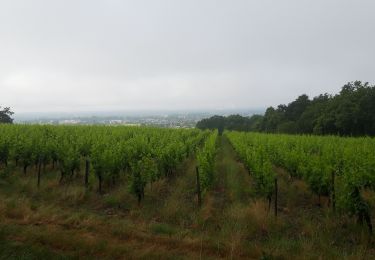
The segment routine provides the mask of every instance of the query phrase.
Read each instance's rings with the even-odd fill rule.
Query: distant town
[[[262,113],[261,110],[232,110],[227,110],[225,111],[195,112],[154,112],[124,113],[122,116],[120,112],[108,113],[92,113],[92,115],[83,113],[78,115],[68,114],[21,114],[15,117],[15,123],[22,124],[39,124],[62,125],[113,125],[142,126],[153,126],[171,128],[194,128],[197,122],[204,118],[210,117],[214,115],[221,115],[240,114],[244,116],[250,116],[256,113]]]

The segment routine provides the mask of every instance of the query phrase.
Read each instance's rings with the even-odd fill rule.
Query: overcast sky
[[[311,96],[323,93],[337,93],[345,82],[359,80],[375,83],[375,0],[221,0],[141,0],[127,1],[123,0],[81,1],[0,0],[0,106],[11,106],[15,112],[60,111],[180,109],[217,109],[260,108],[290,102],[303,92]]]

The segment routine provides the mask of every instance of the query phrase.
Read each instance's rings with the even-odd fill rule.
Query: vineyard
[[[333,211],[337,209],[341,212],[357,215],[359,222],[366,221],[370,233],[372,233],[372,224],[370,214],[370,205],[363,199],[362,192],[367,190],[374,191],[375,187],[375,141],[370,138],[349,138],[304,136],[298,137],[285,135],[251,134],[231,132],[226,134],[249,170],[253,175],[260,193],[265,194],[269,200],[274,192],[273,186],[276,175],[273,166],[284,167],[292,178],[298,178],[304,180],[312,191],[319,197],[319,206],[321,196],[327,196]]]
[[[217,131],[203,131],[195,129],[167,129],[142,127],[0,125],[0,243],[0,259],[18,258],[103,258],[110,259],[133,258],[211,259],[222,258],[298,258],[301,254],[311,258],[367,258],[375,253],[372,231],[375,201],[375,140],[371,138],[349,138],[226,132],[221,136]]]
[[[21,165],[25,176],[29,167],[34,167],[38,169],[37,186],[40,186],[42,169],[45,170],[48,165],[53,169],[57,167],[60,173],[60,184],[73,178],[76,172],[81,170],[81,165],[85,165],[84,184],[88,189],[91,167],[98,183],[98,191],[102,192],[103,181],[115,185],[119,179],[128,178],[130,191],[136,195],[140,204],[144,194],[144,188],[148,183],[152,183],[163,177],[167,178],[171,176],[180,162],[191,155],[210,133],[195,130],[177,131],[163,129],[116,127],[63,127],[3,125],[0,130],[2,134],[0,141],[0,162],[7,166],[9,161],[14,161],[16,167]]]

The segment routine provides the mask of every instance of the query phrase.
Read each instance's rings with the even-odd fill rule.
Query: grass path
[[[215,172],[215,179],[214,186],[210,192],[206,195],[204,206],[202,210],[202,215],[205,222],[205,232],[207,232],[207,236],[217,248],[217,256],[231,259],[250,258],[243,249],[243,244],[246,239],[246,232],[249,221],[247,212],[250,210],[251,194],[251,179],[243,164],[238,161],[236,154],[226,137],[219,137],[219,147],[216,159]]]
[[[226,137],[219,137],[219,145],[215,168],[215,179],[214,186],[209,195],[212,200],[213,214],[215,218],[220,218],[224,210],[234,204],[241,204],[245,205],[249,202],[251,195],[251,182],[249,174],[242,163],[238,160],[235,152]]]

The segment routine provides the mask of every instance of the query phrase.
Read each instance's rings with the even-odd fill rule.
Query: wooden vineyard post
[[[37,186],[39,189],[40,185],[41,171],[41,167],[42,167],[41,163],[42,165],[41,160],[39,157],[38,166],[38,171],[37,182]]]
[[[332,182],[332,188],[331,192],[332,192],[331,196],[333,197],[331,197],[332,203],[332,208],[334,213],[335,211],[335,173],[333,170],[331,174]]]
[[[274,209],[275,217],[277,217],[278,200],[278,180],[279,179],[275,178],[275,202]]]
[[[99,184],[99,188],[98,186],[99,192],[99,194],[102,194],[102,176],[101,172],[99,172],[98,176]]]
[[[196,173],[197,187],[198,204],[198,205],[200,208],[202,203],[201,198],[201,191],[200,182],[199,169],[197,165],[196,169]]]
[[[89,186],[89,174],[90,162],[87,158],[86,160],[85,171],[85,187],[88,188]]]

